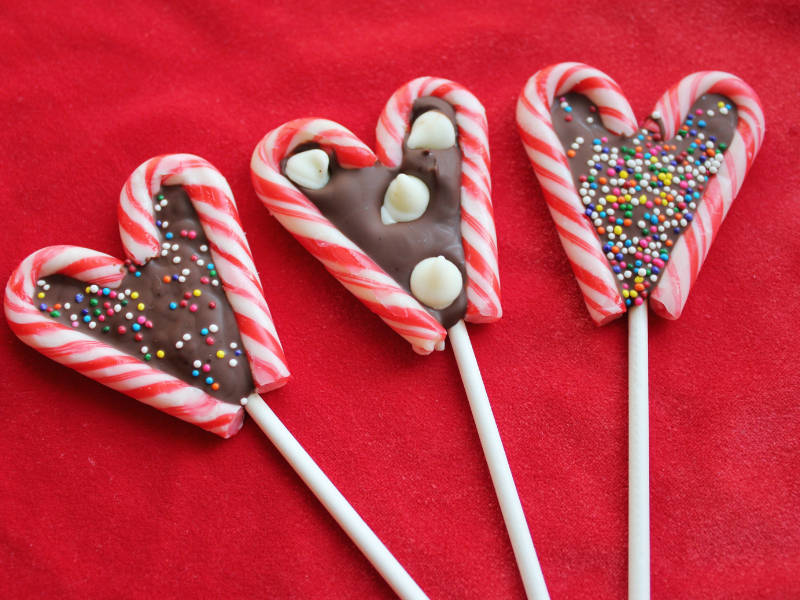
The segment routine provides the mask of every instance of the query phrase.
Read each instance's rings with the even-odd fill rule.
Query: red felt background
[[[249,155],[264,133],[290,119],[317,115],[341,122],[373,146],[376,119],[392,91],[414,77],[431,74],[459,81],[487,106],[505,316],[498,324],[468,327],[553,599],[625,598],[627,570],[627,327],[624,319],[600,329],[592,326],[516,131],[514,103],[528,76],[554,61],[583,60],[612,75],[626,91],[638,116],[644,115],[667,87],[694,70],[730,70],[748,81],[764,101],[768,129],[764,146],[714,245],[680,321],[650,317],[652,585],[654,599],[800,599],[800,363],[797,320],[800,255],[797,151],[800,111],[800,5],[776,2],[610,2],[501,4],[444,0],[431,7],[395,2],[291,2],[281,6],[239,2],[5,2],[0,15],[0,200],[3,223],[0,281],[30,252],[50,244],[77,244],[122,256],[115,214],[119,190],[136,166],[156,154],[190,151],[207,159],[222,171],[232,186],[294,379],[265,399],[431,598],[523,599],[523,590],[451,351],[422,357],[346,292],[259,204],[249,182]],[[0,318],[0,598],[391,598],[393,593],[252,422],[227,441],[147,407],[49,361],[20,342]]]

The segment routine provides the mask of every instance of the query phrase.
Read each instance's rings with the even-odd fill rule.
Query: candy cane
[[[443,349],[446,332],[418,301],[406,292],[380,267],[336,228],[280,171],[280,164],[298,145],[313,142],[336,153],[339,163],[346,168],[360,168],[375,165],[376,155],[348,130],[340,125],[324,119],[300,119],[286,124],[267,134],[254,151],[251,163],[253,183],[258,196],[271,212],[339,281],[391,327],[411,343],[420,355]],[[428,96],[438,97],[454,105],[462,158],[461,231],[467,269],[467,322],[493,322],[502,316],[497,259],[497,248],[491,197],[491,186],[486,118],[484,108],[471,93],[457,84],[443,79],[420,78],[403,86],[391,97],[382,114],[377,127],[378,155],[386,166],[398,166],[402,153],[402,142],[410,124],[411,108],[417,98]]]
[[[52,246],[35,252],[26,258],[12,274],[7,285],[4,304],[6,317],[13,332],[24,342],[46,356],[86,376],[151,406],[227,438],[237,432],[242,424],[244,412],[240,406],[219,401],[200,390],[139,360],[89,336],[54,320],[38,309],[33,302],[37,280],[58,273],[87,283],[110,288],[118,287],[124,275],[122,261],[102,253],[74,246]]]
[[[502,315],[498,263],[497,244],[491,196],[490,160],[488,142],[488,127],[484,108],[474,95],[459,84],[441,78],[421,77],[406,84],[395,92],[387,103],[380,117],[376,131],[378,156],[384,165],[392,167],[398,166],[402,159],[402,143],[408,130],[414,101],[420,98],[430,96],[442,99],[454,107],[462,159],[461,200],[461,232],[467,269],[467,288],[468,306],[465,320],[469,322],[485,323],[497,321]]]
[[[122,191],[118,211],[120,232],[126,254],[141,265],[159,253],[161,234],[155,224],[152,196],[164,185],[183,185],[196,209],[209,242],[209,249],[236,319],[257,390],[263,392],[283,385],[290,374],[271,318],[229,186],[220,173],[205,160],[191,155],[167,155],[148,160],[132,174]],[[122,279],[121,260],[93,251],[69,246],[56,246],[33,253],[15,271],[8,283],[5,304],[6,315],[15,333],[24,341],[60,363],[70,366],[89,377],[159,409],[225,437],[232,435],[241,427],[243,416],[241,407],[219,401],[196,388],[84,334],[53,321],[36,309],[32,299],[36,281],[49,275],[62,274],[93,284],[116,288]]]
[[[651,306],[656,313],[665,318],[675,319],[679,317],[710,248],[762,144],[765,128],[763,109],[758,97],[748,85],[736,76],[720,72],[699,72],[686,77],[664,94],[658,102],[652,115],[645,123],[645,127],[657,132],[659,123],[663,125],[665,140],[673,137],[696,100],[704,94],[720,94],[730,99],[738,110],[738,125],[729,148],[725,151],[723,163],[716,174],[710,178],[707,188],[695,212],[695,218],[676,244],[667,268],[651,298]]]
[[[575,188],[565,152],[552,126],[551,109],[555,97],[572,91],[583,93],[597,105],[604,127],[617,134],[632,135],[636,129],[635,117],[619,86],[609,77],[596,69],[577,63],[561,63],[539,71],[527,83],[518,101],[516,116],[525,149],[537,175],[560,238],[579,284],[591,317],[600,326],[618,317],[625,312],[625,304],[594,228],[584,214],[585,209]]]
[[[242,226],[231,190],[225,178],[206,160],[189,154],[176,154],[156,157],[147,161],[134,171],[121,192],[118,210],[120,233],[127,256],[140,265],[158,254],[162,236],[156,225],[152,198],[163,185],[183,185],[197,213],[209,242],[209,249],[236,318],[257,391],[262,393],[285,384],[289,374],[285,359]]]
[[[635,119],[629,104],[616,83],[600,71],[579,63],[561,63],[539,71],[529,80],[518,101],[517,119],[524,145],[541,185],[561,239],[579,283],[592,319],[600,326],[624,313],[625,307],[595,231],[583,214],[584,209],[574,186],[565,152],[553,129],[550,114],[554,98],[569,92],[583,93],[597,105],[604,126],[615,134],[632,135],[636,129]],[[672,250],[668,268],[651,296],[653,309],[661,316],[674,319],[679,316],[712,242],[760,147],[764,133],[764,115],[759,99],[748,85],[735,76],[718,72],[702,72],[688,76],[672,88],[659,100],[653,113],[663,125],[665,139],[673,137],[694,102],[705,93],[718,93],[729,97],[739,110],[739,122],[730,147],[725,152],[723,165],[715,176],[711,177],[702,201],[698,206],[694,220]],[[646,128],[658,131],[658,123],[651,118],[644,123]]]

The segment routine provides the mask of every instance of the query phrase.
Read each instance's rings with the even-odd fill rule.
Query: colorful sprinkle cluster
[[[610,135],[602,135],[588,141],[579,135],[569,146],[567,154],[570,159],[589,153],[587,167],[579,174],[577,165],[571,168],[577,177],[576,186],[585,207],[585,215],[594,225],[612,269],[620,283],[622,293],[627,305],[641,304],[660,277],[670,258],[670,252],[679,237],[691,223],[710,176],[716,174],[721,165],[727,145],[704,132],[707,124],[703,117],[714,117],[714,108],[693,110],[673,141],[662,142],[661,135],[643,128],[631,138],[615,137],[620,143],[619,148],[610,141]],[[576,115],[566,98],[559,98],[565,122],[571,122]],[[727,115],[732,109],[730,104],[719,101],[715,107],[720,114]],[[594,123],[595,106],[591,106],[585,120],[589,124]],[[655,112],[652,117],[656,122],[661,116]],[[590,153],[584,144],[591,144]]]
[[[116,337],[115,341],[108,341],[124,351],[132,341],[131,353],[145,360],[168,360],[189,366],[185,379],[201,387],[205,385],[215,392],[220,390],[220,383],[215,380],[211,358],[199,360],[205,356],[225,361],[226,368],[236,368],[242,352],[237,342],[229,342],[229,348],[219,349],[219,342],[213,337],[221,328],[212,319],[218,304],[213,298],[204,302],[204,286],[219,286],[218,274],[214,264],[205,257],[209,250],[203,232],[191,230],[171,231],[168,221],[157,220],[156,225],[162,230],[164,242],[159,256],[140,267],[128,260],[123,264],[127,273],[120,286],[130,285],[122,291],[92,284],[74,295],[74,301],[49,305],[44,301],[51,289],[51,284],[45,279],[37,280],[39,309],[56,319],[65,314],[73,328],[84,328]],[[165,321],[164,316],[172,311],[186,310],[195,314],[204,303],[209,312],[202,311],[202,317],[209,317],[212,321],[195,331],[185,331],[168,345],[155,341],[160,337],[158,329],[175,322],[175,317]],[[161,212],[168,204],[168,200],[159,193],[154,204],[156,211]],[[199,246],[181,249],[180,239],[197,240]],[[199,281],[198,287],[184,291],[186,280]],[[189,319],[178,318],[178,322],[196,323],[201,314]],[[178,284],[172,292],[163,293],[163,285]],[[158,294],[146,292],[150,287],[160,290]],[[199,359],[188,355],[193,352],[202,355]]]

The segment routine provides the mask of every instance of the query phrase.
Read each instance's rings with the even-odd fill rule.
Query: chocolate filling
[[[399,167],[391,168],[381,165],[358,169],[346,169],[340,166],[334,153],[330,158],[330,182],[320,190],[298,187],[327,219],[389,274],[403,290],[410,294],[410,277],[415,266],[424,259],[441,255],[459,267],[464,284],[460,294],[452,304],[443,310],[427,309],[447,330],[464,317],[467,308],[466,285],[466,265],[460,230],[461,208],[461,152],[457,145],[446,150],[410,149],[406,147],[407,134],[403,142],[403,158]],[[427,185],[430,192],[430,201],[424,214],[414,221],[385,225],[381,219],[381,209],[386,191],[394,178],[401,173],[417,177]],[[412,110],[411,123],[428,110],[436,110],[446,115],[456,128],[453,106],[439,98],[425,97],[415,100]],[[296,147],[294,154],[318,147],[314,143]],[[284,176],[287,157],[280,165]]]
[[[586,217],[592,221],[617,280],[618,287],[628,305],[648,297],[662,277],[675,243],[690,224],[708,186],[708,179],[721,167],[722,155],[733,139],[738,120],[736,107],[727,97],[707,93],[695,102],[677,136],[671,140],[663,142],[663,127],[659,133],[641,129],[632,137],[614,135],[603,127],[598,109],[585,95],[569,93],[555,100],[551,113],[554,129],[567,154],[575,188],[581,191]]]
[[[124,279],[116,290],[100,288],[92,294],[89,284],[61,275],[46,276],[42,285],[37,285],[35,303],[57,320],[198,388],[221,401],[237,404],[255,390],[236,320],[208,251],[208,243],[197,213],[182,186],[164,186],[155,200],[162,207],[156,214],[162,237],[161,253],[141,267],[126,262]]]

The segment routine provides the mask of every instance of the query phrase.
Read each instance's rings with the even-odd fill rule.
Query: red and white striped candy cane
[[[649,118],[644,126],[657,132],[659,123],[663,126],[665,139],[674,137],[695,101],[704,94],[721,94],[730,99],[738,110],[738,122],[736,131],[729,147],[724,153],[723,163],[716,174],[709,178],[706,190],[694,214],[694,220],[677,242],[672,252],[668,266],[651,297],[651,306],[656,313],[665,318],[677,319],[680,315],[712,243],[760,148],[765,132],[765,122],[762,105],[756,93],[744,82],[736,76],[721,72],[706,71],[687,76],[665,93],[656,105],[653,115],[658,114],[660,119]]]
[[[543,191],[560,238],[584,296],[587,307],[594,322],[601,326],[625,313],[625,303],[618,290],[615,278],[593,226],[584,215],[585,210],[573,182],[567,156],[552,126],[551,110],[555,97],[571,92],[579,92],[590,98],[598,107],[603,125],[615,134],[632,135],[636,130],[636,122],[631,108],[618,85],[609,77],[596,69],[580,63],[560,63],[541,70],[529,79],[518,101],[516,115],[523,143]]]
[[[58,273],[87,283],[110,288],[118,287],[124,276],[122,261],[102,253],[74,246],[52,246],[38,251],[27,257],[12,274],[6,287],[4,306],[6,317],[13,332],[24,342],[46,356],[94,380],[165,412],[227,438],[237,432],[242,424],[244,413],[242,407],[221,401],[186,383],[81,332],[50,318],[36,307],[33,302],[37,280]]]
[[[461,199],[461,232],[466,261],[468,306],[465,319],[469,322],[487,323],[497,321],[502,315],[498,263],[497,243],[491,194],[490,159],[488,141],[488,127],[484,107],[473,94],[459,84],[441,78],[421,77],[406,84],[396,91],[388,101],[380,117],[376,132],[378,157],[383,164],[390,167],[397,167],[402,160],[402,143],[408,131],[414,101],[423,97],[434,97],[442,99],[454,107],[460,148],[462,155]]]
[[[361,168],[374,165],[377,159],[374,153],[347,129],[331,121],[320,119],[300,119],[289,123],[269,133],[257,146],[251,162],[253,183],[258,196],[271,212],[339,281],[391,327],[411,343],[420,355],[443,349],[446,332],[418,301],[406,292],[379,266],[335,227],[280,171],[280,162],[297,146],[311,141],[337,154],[338,162],[346,168]],[[459,132],[459,143],[462,153],[462,237],[467,263],[468,322],[492,322],[501,316],[495,230],[490,197],[489,156],[484,109],[473,95],[459,85],[442,79],[420,78],[405,85],[392,96],[380,118],[377,131],[379,157],[384,164],[396,167],[402,154],[401,144],[409,125],[411,107],[415,98],[434,95],[454,105]]]
[[[614,134],[631,136],[636,130],[635,117],[619,86],[605,74],[586,65],[575,63],[561,63],[539,71],[526,84],[517,105],[517,120],[524,145],[542,187],[561,240],[574,270],[592,318],[600,326],[625,313],[625,307],[595,231],[583,213],[584,209],[574,186],[565,151],[553,129],[550,113],[554,98],[569,92],[583,93],[597,105],[604,126]],[[713,239],[760,146],[764,131],[764,117],[757,95],[743,82],[730,74],[706,72],[687,76],[660,100],[654,111],[661,112],[667,140],[674,136],[694,101],[705,93],[720,93],[730,98],[740,111],[739,124],[730,148],[726,150],[724,166],[711,178],[695,219],[671,252],[670,264],[651,297],[651,304],[658,314],[670,318],[678,317]],[[645,125],[651,129],[658,129],[655,123],[647,121]]]
[[[134,171],[121,192],[118,210],[120,233],[127,256],[139,264],[143,264],[149,259],[158,255],[162,235],[156,225],[152,198],[163,185],[182,185],[197,212],[204,231],[209,241],[209,249],[237,321],[243,344],[258,392],[265,392],[283,385],[289,376],[287,365],[240,220],[232,192],[225,178],[206,160],[190,154],[175,154],[156,157],[147,161]]]

